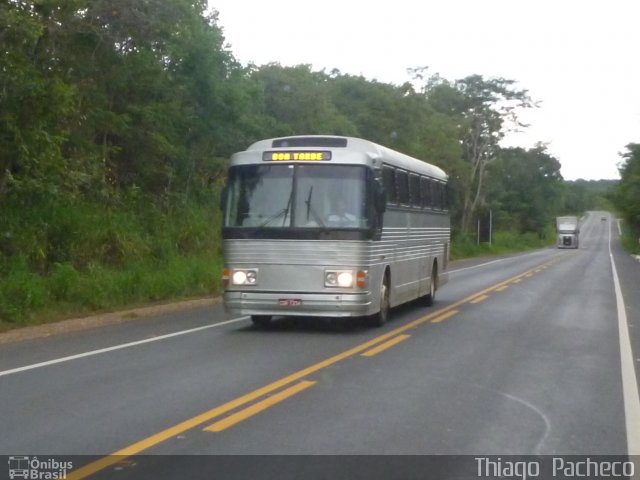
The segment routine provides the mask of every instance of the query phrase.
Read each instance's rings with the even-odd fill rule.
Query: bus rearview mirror
[[[374,183],[374,202],[377,213],[383,213],[386,209],[386,193],[383,185],[377,180]]]

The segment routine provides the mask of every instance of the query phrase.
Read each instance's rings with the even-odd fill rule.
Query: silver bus
[[[273,316],[328,317],[368,317],[374,326],[387,322],[389,308],[419,298],[431,306],[439,287],[446,283],[450,245],[450,224],[446,198],[447,175],[440,168],[369,141],[356,138],[332,136],[294,136],[259,141],[231,157],[227,180],[221,199],[223,212],[224,304],[228,312],[249,316],[256,325],[267,326]]]

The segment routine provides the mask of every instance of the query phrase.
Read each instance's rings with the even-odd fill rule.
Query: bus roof
[[[250,145],[246,151],[234,154],[231,159],[231,165],[259,163],[263,162],[263,151],[305,151],[330,150],[332,154],[332,163],[358,164],[365,164],[377,168],[381,167],[383,163],[441,180],[446,181],[447,175],[443,170],[436,166],[391,149],[363,139],[352,137],[317,135],[307,135],[272,138],[258,141]]]

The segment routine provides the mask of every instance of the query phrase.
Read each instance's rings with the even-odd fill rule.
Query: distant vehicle
[[[606,221],[607,219],[607,217],[606,216],[602,216],[601,219],[601,221]]]
[[[556,221],[557,235],[557,244],[558,248],[579,248],[579,221],[577,216],[564,216],[562,217],[557,217]]]
[[[386,322],[389,308],[421,297],[426,305],[433,303],[438,288],[447,282],[450,245],[450,223],[446,193],[447,175],[438,167],[368,141],[356,138],[331,136],[293,136],[259,141],[231,157],[227,183],[221,201],[223,211],[224,305],[232,313],[249,316],[256,325],[267,326],[274,315],[306,317],[369,317],[374,326]]]

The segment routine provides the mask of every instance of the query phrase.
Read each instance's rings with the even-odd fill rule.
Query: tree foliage
[[[533,149],[527,150],[520,148],[501,149],[498,153],[495,161],[488,167],[487,196],[490,200],[488,207],[496,212],[495,219],[497,228],[521,232],[534,232],[543,235],[552,218],[562,213],[563,208],[562,203],[563,179],[560,173],[560,162],[547,152],[544,145],[539,145]]]
[[[636,237],[640,238],[640,144],[635,143],[631,143],[626,146],[626,151],[621,155],[623,160],[619,167],[621,179],[614,191],[612,197],[614,202],[627,224],[631,226]]]
[[[214,16],[205,14],[206,2],[186,0],[51,0],[36,2],[16,0],[2,5],[2,81],[1,90],[2,122],[0,195],[50,189],[111,197],[134,185],[156,195],[188,191],[193,182],[202,182],[216,158],[224,158],[236,147],[233,130],[239,122],[240,84],[233,79],[242,75],[232,56],[223,46],[224,38]]]
[[[435,109],[456,119],[458,126],[458,137],[462,148],[461,161],[454,166],[460,209],[460,227],[462,231],[468,231],[475,213],[485,201],[484,190],[485,174],[488,165],[495,160],[500,149],[499,143],[507,132],[524,126],[517,120],[516,110],[533,106],[527,91],[515,88],[515,81],[501,78],[486,79],[480,75],[472,75],[465,78],[452,82],[438,78],[430,79],[425,87],[425,91]]]
[[[565,182],[563,193],[563,206],[564,212],[578,214],[590,210],[612,210],[611,196],[619,182],[616,180],[591,180],[578,179],[578,180]]]

